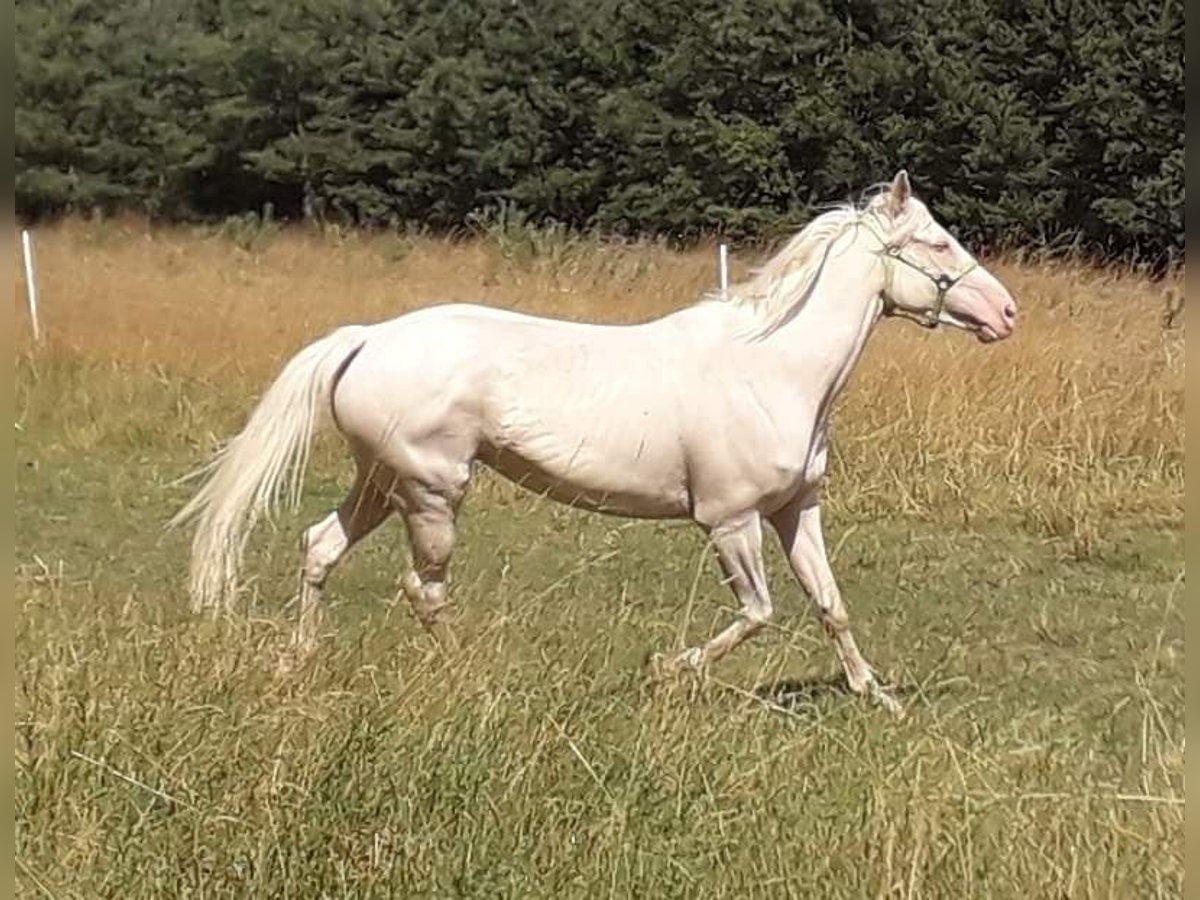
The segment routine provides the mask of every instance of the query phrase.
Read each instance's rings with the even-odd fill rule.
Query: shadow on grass
[[[764,683],[756,686],[752,691],[760,700],[789,709],[797,706],[812,704],[825,697],[848,697],[853,696],[844,678],[838,676],[820,677],[815,677],[781,679]]]
[[[761,700],[786,709],[790,709],[815,704],[827,698],[858,698],[850,689],[844,677],[836,676],[788,678],[763,683],[753,688],[753,693]],[[888,694],[901,701],[920,696],[927,698],[952,692],[953,688],[949,683],[927,686],[912,684],[884,682]]]

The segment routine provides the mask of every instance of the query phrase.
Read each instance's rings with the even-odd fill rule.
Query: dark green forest
[[[993,248],[1034,245],[1079,249],[1098,258],[1178,263],[1184,248],[1184,49],[1182,0],[486,0],[291,0],[26,0],[16,6],[16,201],[22,219],[133,210],[164,221],[203,221],[250,213],[377,227],[452,230],[501,209],[534,223],[683,241],[715,233],[736,241],[769,238],[906,167],[920,195],[964,237]]]

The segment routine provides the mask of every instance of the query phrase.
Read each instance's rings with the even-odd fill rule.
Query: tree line
[[[492,209],[519,210],[529,221],[611,233],[665,235],[680,242],[716,232],[734,240],[772,237],[906,166],[918,191],[963,237],[986,246],[1071,245],[1101,258],[1132,257],[1164,264],[1182,260],[1184,189],[1183,2],[1176,0],[422,0],[31,0],[16,7],[16,209],[26,220],[74,212],[137,210],[161,220],[208,220],[267,209],[280,219],[312,218],[371,227],[453,229]]]

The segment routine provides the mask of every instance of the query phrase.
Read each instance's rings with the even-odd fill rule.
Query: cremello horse
[[[1010,293],[934,220],[902,172],[863,206],[840,207],[818,216],[746,282],[659,319],[627,327],[572,323],[469,305],[434,306],[374,325],[342,327],[292,357],[237,436],[209,463],[210,478],[173,522],[198,517],[189,585],[195,610],[229,608],[248,532],[286,491],[297,501],[314,426],[328,409],[358,463],[356,481],[341,506],[304,532],[297,644],[312,648],[321,590],[331,570],[351,547],[396,511],[405,523],[414,561],[402,588],[423,625],[440,632],[458,509],[477,462],[566,504],[630,517],[691,519],[706,531],[740,606],[740,617],[714,637],[671,660],[668,670],[698,669],[721,658],[764,626],[773,612],[762,556],[763,522],[771,524],[835,647],[850,688],[894,707],[856,645],[823,543],[819,493],[827,462],[827,430],[832,407],[880,316],[902,315],[934,328],[939,322],[974,332],[984,343],[1007,337],[1014,329],[1015,307]]]

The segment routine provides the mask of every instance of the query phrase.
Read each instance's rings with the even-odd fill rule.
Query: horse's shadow
[[[850,690],[844,678],[829,676],[824,677],[812,676],[779,679],[762,683],[755,686],[753,693],[761,700],[776,706],[787,708],[813,704],[826,697],[851,695]]]
[[[850,689],[844,677],[840,675],[785,678],[761,683],[753,689],[754,695],[760,700],[775,706],[791,710],[820,703],[824,699],[832,697],[858,697]],[[900,701],[918,695],[929,696],[930,689],[916,684],[898,683],[887,683],[885,687],[888,693]]]

